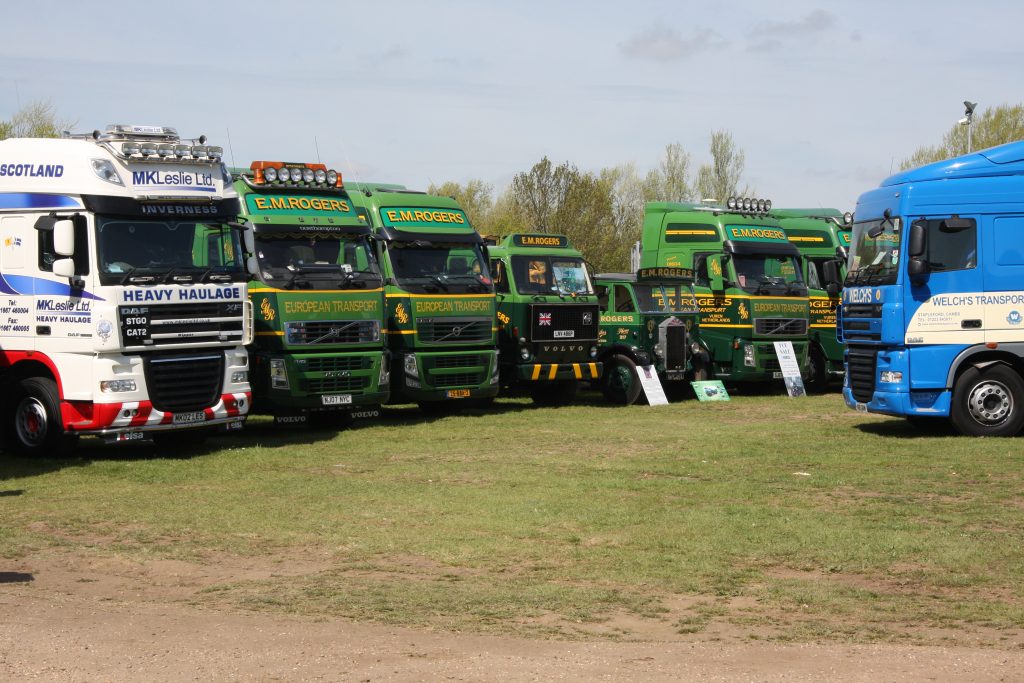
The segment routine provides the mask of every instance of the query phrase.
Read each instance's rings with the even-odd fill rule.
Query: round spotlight
[[[268,183],[272,183],[277,182],[278,176],[277,169],[273,167],[267,167],[263,169],[264,177]]]
[[[326,175],[326,180],[328,184],[332,186],[336,185],[338,178],[337,172],[333,170],[329,170]]]
[[[301,182],[303,175],[302,169],[298,168],[292,168],[288,170],[290,174],[290,178],[292,182]],[[281,170],[284,172],[284,169]]]
[[[144,157],[151,156],[155,156],[157,153],[157,146],[153,143],[143,143],[140,148],[140,152]]]
[[[751,200],[748,198],[743,198],[741,201],[741,206],[744,211],[749,211],[751,207]]]
[[[203,158],[207,156],[208,150],[206,146],[202,145],[192,146],[190,151],[192,156],[197,159]]]
[[[187,145],[175,145],[175,155],[179,158],[183,158],[189,155],[191,147]]]
[[[763,199],[759,199],[758,202],[758,211],[763,213],[767,211],[766,205],[766,201]]]
[[[737,207],[737,199],[734,197],[729,197],[727,201],[727,208],[734,211]]]
[[[850,212],[844,212],[843,218],[844,224],[849,225],[853,224],[853,214]]]
[[[765,200],[766,210],[770,211],[772,207],[772,204],[771,200]]]
[[[303,182],[309,184],[313,183],[315,176],[315,172],[311,169],[307,168],[302,170],[302,176]]]
[[[323,169],[319,169],[315,171],[314,177],[315,183],[322,184],[326,182],[327,175],[326,171],[322,170]]]
[[[122,153],[126,156],[130,156],[134,154],[141,154],[140,144],[137,142],[127,142],[122,145]]]

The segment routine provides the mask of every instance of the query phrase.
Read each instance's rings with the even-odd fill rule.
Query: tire
[[[827,363],[824,354],[819,346],[812,344],[809,351],[809,360],[808,373],[804,380],[805,389],[807,393],[816,394],[825,392],[828,385]]]
[[[531,387],[531,398],[535,405],[548,407],[563,406],[572,403],[576,396],[579,386],[579,382],[575,380],[540,381]]]
[[[607,401],[621,405],[631,405],[637,401],[642,390],[635,362],[627,356],[620,354],[614,354],[605,363],[601,383],[601,389],[604,396]]]
[[[4,435],[7,448],[18,454],[33,457],[68,455],[77,441],[76,435],[65,433],[62,423],[57,386],[54,380],[41,377],[28,377],[18,383],[4,410]]]
[[[950,416],[952,423],[961,434],[976,436],[1015,436],[1024,426],[1024,381],[1016,371],[1003,364],[995,364],[982,369],[971,367],[960,376],[954,386]]]

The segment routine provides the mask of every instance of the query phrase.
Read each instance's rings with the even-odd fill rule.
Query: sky
[[[919,146],[936,144],[964,113],[963,100],[979,102],[978,109],[1024,101],[1024,3],[997,0],[969,3],[943,0],[716,2],[633,0],[478,2],[459,0],[364,2],[333,1],[140,3],[39,0],[5,7],[0,54],[0,121],[31,101],[47,100],[82,133],[114,123],[174,126],[185,138],[206,134],[239,167],[256,160],[322,161],[350,180],[396,182],[421,190],[431,182],[484,180],[501,193],[516,173],[528,170],[543,157],[591,171],[632,162],[641,174],[658,165],[667,144],[682,143],[696,166],[707,161],[711,131],[727,130],[747,156],[743,181],[777,206],[853,209],[858,196],[879,183]]]

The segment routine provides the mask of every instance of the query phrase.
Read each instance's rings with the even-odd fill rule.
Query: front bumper
[[[570,380],[596,380],[601,377],[603,370],[603,362],[586,362],[584,363],[526,363],[517,365],[516,374],[517,379],[521,381],[547,381]]]

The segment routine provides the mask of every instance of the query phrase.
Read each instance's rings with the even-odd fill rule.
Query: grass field
[[[1021,493],[1021,441],[975,439],[919,432],[903,421],[854,413],[835,394],[794,400],[781,396],[735,397],[731,403],[679,402],[666,407],[609,408],[596,402],[560,409],[534,409],[527,401],[499,401],[494,409],[441,418],[422,417],[414,408],[386,410],[383,420],[336,433],[277,429],[267,418],[253,418],[243,434],[218,437],[201,451],[164,458],[144,449],[84,443],[74,460],[0,459],[0,555],[11,560],[49,553],[115,557],[139,563],[170,559],[208,566],[223,562],[269,564],[282,570],[262,579],[229,578],[206,585],[187,599],[210,609],[255,609],[468,631],[566,637],[642,638],[656,636],[976,642],[1006,647],[1019,646],[1024,623],[1024,500]]]

